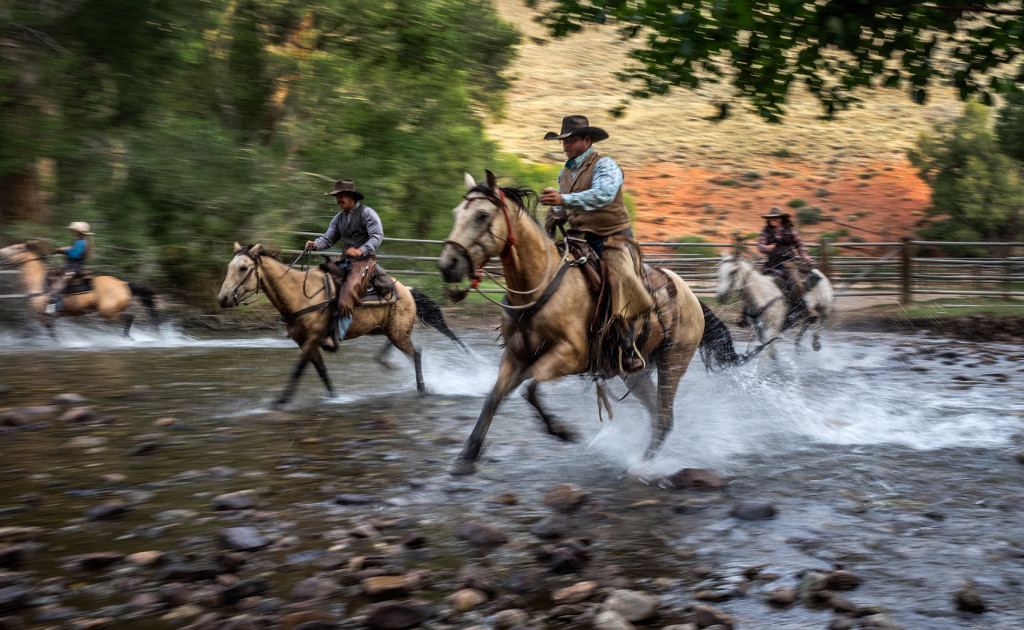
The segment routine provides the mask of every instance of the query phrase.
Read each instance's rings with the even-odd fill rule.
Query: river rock
[[[580,488],[572,484],[559,484],[546,493],[543,500],[544,505],[556,511],[571,511],[580,507],[586,499],[586,493]]]
[[[595,593],[599,586],[596,581],[583,581],[555,591],[551,596],[553,603],[558,604],[570,604],[579,603],[587,600]]]
[[[327,598],[339,592],[342,587],[334,581],[326,578],[313,576],[305,579],[295,586],[290,595],[290,599],[294,601],[315,600]]]
[[[93,507],[86,511],[84,515],[85,520],[89,521],[106,520],[118,518],[126,514],[129,510],[129,506],[126,502],[118,500],[112,500]]]
[[[493,623],[495,630],[507,630],[513,628],[524,626],[528,623],[530,618],[528,612],[522,609],[508,609],[498,612],[494,617]]]
[[[706,605],[699,605],[694,607],[695,622],[699,628],[706,628],[710,626],[720,625],[729,630],[733,630],[735,622],[731,616],[723,612],[712,606]]]
[[[586,563],[590,557],[589,545],[581,541],[564,541],[554,545],[544,545],[535,552],[535,556],[538,560],[547,562],[549,571],[553,573],[569,573],[579,571]]]
[[[230,605],[251,597],[264,594],[269,590],[269,586],[266,581],[257,579],[243,579],[222,589],[221,594],[225,603]]]
[[[131,554],[126,557],[126,561],[138,567],[150,567],[155,566],[163,562],[165,556],[163,551],[150,550],[138,552]]]
[[[495,575],[487,569],[477,564],[470,564],[461,568],[457,574],[456,581],[458,586],[468,588],[479,590],[485,593],[492,597],[498,590],[499,582]]]
[[[342,505],[364,505],[371,504],[377,501],[377,497],[370,495],[350,493],[343,493],[335,496],[332,500],[335,504]]]
[[[62,414],[58,419],[60,422],[67,423],[83,423],[95,418],[95,413],[91,407],[87,406],[81,406],[79,407],[73,407]]]
[[[779,587],[769,592],[767,596],[767,602],[772,605],[778,607],[784,607],[789,606],[795,603],[797,599],[797,593],[795,589],[790,587]]]
[[[457,591],[446,598],[456,612],[463,613],[475,608],[488,600],[487,594],[477,589],[465,588]]]
[[[36,526],[10,526],[6,527],[0,527],[0,541],[5,542],[24,542],[37,541],[41,539],[44,533],[44,529]]]
[[[23,563],[30,556],[31,546],[27,544],[0,544],[0,567],[9,568],[14,568]]]
[[[570,526],[568,517],[563,514],[555,514],[542,520],[531,528],[531,533],[539,538],[548,539],[557,539],[565,537],[569,530]]]
[[[851,590],[856,588],[860,585],[862,581],[860,577],[848,571],[842,570],[835,570],[830,572],[827,576],[825,586],[831,590]]]
[[[467,521],[458,528],[456,535],[459,539],[465,540],[473,544],[482,545],[498,545],[506,543],[508,539],[504,532],[495,526],[477,521]]]
[[[625,620],[631,622],[644,620],[653,616],[659,604],[659,599],[653,595],[633,590],[622,589],[613,591],[603,604],[603,609],[618,613]]]
[[[635,626],[615,611],[605,610],[595,616],[593,623],[594,630],[634,630]]]
[[[423,580],[423,576],[417,572],[397,576],[386,575],[366,578],[362,580],[361,585],[366,595],[375,596],[406,595],[419,588]]]
[[[434,615],[434,609],[427,603],[416,600],[382,602],[371,607],[366,616],[366,626],[372,630],[406,630],[420,625]]]
[[[219,495],[215,497],[212,502],[212,508],[216,511],[229,511],[249,509],[256,507],[258,501],[258,497],[255,491],[248,489]]]
[[[866,616],[861,619],[861,628],[869,628],[883,630],[904,630],[902,626],[893,621],[887,614],[881,613],[878,613]]]
[[[12,610],[16,610],[27,607],[32,597],[32,593],[27,589],[21,586],[16,585],[0,588],[0,612]]]
[[[243,527],[226,528],[219,531],[219,537],[221,546],[226,549],[238,551],[249,551],[263,548],[269,545],[270,541],[260,534],[259,531],[252,527],[243,526]]]
[[[540,590],[547,572],[543,569],[539,567],[532,567],[517,571],[508,577],[504,584],[505,587],[515,593],[522,594],[533,593]]]
[[[776,513],[775,507],[770,502],[764,502],[758,501],[756,502],[743,502],[734,507],[730,514],[733,516],[742,520],[756,520],[769,519],[774,517]]]
[[[811,603],[819,600],[819,593],[826,589],[828,575],[819,572],[809,571],[802,575],[800,584],[798,588],[798,596],[801,601],[805,603]]]
[[[717,472],[708,469],[692,468],[685,468],[665,478],[658,484],[670,490],[710,490],[719,489],[725,487],[725,482]]]
[[[853,619],[843,616],[845,617],[837,617],[832,620],[829,625],[829,630],[854,630],[857,626],[857,622]]]
[[[29,415],[22,411],[14,409],[0,412],[0,426],[19,428],[28,426],[32,421]]]
[[[59,405],[82,405],[86,402],[86,398],[79,394],[70,392],[68,393],[62,393],[54,396],[53,403]]]
[[[968,612],[975,613],[980,613],[986,610],[986,604],[980,595],[973,588],[964,588],[956,592],[954,596],[954,601],[957,609]]]

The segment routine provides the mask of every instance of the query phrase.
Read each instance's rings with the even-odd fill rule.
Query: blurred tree
[[[630,54],[636,63],[620,75],[622,79],[640,83],[633,96],[646,97],[664,93],[674,87],[697,88],[706,83],[726,82],[764,118],[775,123],[781,120],[790,86],[801,81],[819,100],[827,117],[857,101],[856,90],[877,86],[906,88],[917,103],[924,103],[930,83],[941,81],[956,86],[962,99],[977,93],[985,103],[991,103],[991,95],[1016,91],[1024,75],[1016,61],[1024,46],[1024,13],[1019,2],[1001,4],[975,0],[952,3],[915,0],[818,0],[554,0],[544,4],[539,19],[556,37],[578,32],[588,23],[616,23],[625,38],[643,37],[644,43]]]
[[[1000,151],[997,140],[991,129],[988,106],[968,102],[963,116],[936,136],[922,134],[908,156],[932,189],[932,204],[925,212],[934,219],[918,234],[929,240],[973,241],[1012,241],[1024,239],[1021,220],[1024,190],[1015,163]],[[964,253],[981,253],[976,248]]]
[[[1024,165],[1024,93],[1008,94],[1003,105],[998,110],[994,129],[1001,149],[1005,154],[1015,159],[1020,165]]]

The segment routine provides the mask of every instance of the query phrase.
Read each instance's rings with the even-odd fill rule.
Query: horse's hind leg
[[[536,380],[532,380],[528,386],[524,395],[526,399],[537,411],[549,434],[559,439],[569,442],[574,442],[578,441],[578,437],[575,432],[553,418],[543,407],[537,394],[537,388],[539,384]]]
[[[390,350],[394,344],[389,340],[387,340],[382,347],[376,356],[376,361],[380,364],[386,367],[393,367],[386,360],[387,355]]]
[[[410,333],[398,339],[389,337],[392,344],[410,358],[414,365],[417,391],[421,393],[425,391],[425,385],[422,372],[421,352],[412,344]]]
[[[131,338],[130,331],[132,325],[134,320],[134,316],[129,314],[123,314],[122,319],[124,323],[123,336],[127,338]]]
[[[506,395],[520,385],[524,379],[523,374],[506,352],[502,359],[497,380],[486,400],[483,408],[471,434],[467,440],[461,453],[449,473],[456,476],[472,474],[476,469],[476,462],[482,450],[483,442],[497,408]]]
[[[686,370],[696,350],[695,346],[688,349],[675,349],[667,352],[657,360],[658,379],[657,386],[658,407],[651,439],[645,454],[645,459],[649,460],[654,458],[660,450],[674,425],[674,401],[679,382]]]
[[[328,392],[329,397],[333,398],[335,394],[322,354],[317,350],[314,357],[310,360],[313,364],[320,378]]]
[[[288,402],[294,394],[299,380],[309,361],[309,360],[304,352],[293,369],[290,379],[285,389],[272,406],[276,408],[281,406]]]

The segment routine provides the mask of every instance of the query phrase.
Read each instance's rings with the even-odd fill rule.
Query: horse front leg
[[[654,420],[651,439],[645,454],[645,459],[649,461],[655,457],[661,449],[674,426],[674,402],[679,383],[696,351],[696,346],[684,345],[672,349],[657,357],[657,370],[658,374],[657,389],[658,408]]]
[[[559,422],[544,409],[537,394],[537,388],[540,383],[555,380],[578,371],[582,363],[582,352],[575,346],[568,341],[563,341],[552,348],[531,365],[526,372],[526,378],[533,378],[525,393],[526,399],[536,410],[548,433],[557,438],[570,442],[574,442],[578,440],[576,433]]]
[[[578,441],[578,435],[573,430],[559,422],[545,410],[537,394],[537,388],[540,383],[536,380],[532,380],[528,386],[524,395],[527,401],[535,408],[547,431],[551,436],[567,442],[574,442]]]
[[[524,379],[523,371],[515,360],[510,357],[507,351],[502,358],[498,378],[486,400],[483,408],[471,434],[467,440],[463,449],[450,472],[451,475],[458,476],[471,474],[476,471],[476,462],[482,449],[484,439],[494,415],[498,407],[507,394],[520,385]]]
[[[413,354],[413,358],[417,391],[417,392],[421,393],[425,392],[425,385],[422,372],[422,357],[421,352],[418,348],[414,348]]]
[[[314,353],[313,357],[309,360],[314,366],[320,378],[328,392],[328,396],[331,398],[335,398],[335,392],[330,379],[322,353],[317,349]]]
[[[288,402],[293,396],[300,378],[306,367],[309,362],[307,355],[303,353],[298,362],[294,367],[289,381],[281,395],[272,405],[273,408],[279,408]]]
[[[123,314],[122,319],[124,323],[123,336],[131,340],[130,330],[132,326],[134,320],[134,316],[130,314]]]

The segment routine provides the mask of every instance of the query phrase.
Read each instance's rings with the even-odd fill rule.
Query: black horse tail
[[[417,317],[425,324],[437,330],[456,343],[464,350],[469,353],[469,348],[461,341],[449,327],[444,318],[443,313],[439,305],[424,293],[415,288],[409,287],[415,302]]]
[[[701,305],[705,322],[704,331],[699,348],[702,360],[708,370],[721,369],[742,365],[759,354],[766,347],[775,340],[774,339],[745,354],[737,353],[730,333],[726,325],[702,302]]]
[[[142,304],[147,308],[154,323],[158,323],[159,316],[155,306],[154,297],[154,292],[147,287],[133,282],[128,282],[128,286],[133,296],[138,297]]]

